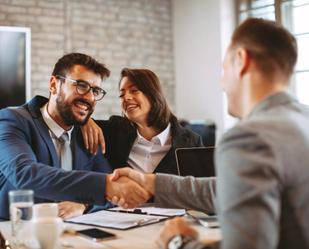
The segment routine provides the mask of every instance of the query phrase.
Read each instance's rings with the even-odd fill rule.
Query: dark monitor
[[[194,147],[192,148],[177,148],[175,152],[176,154],[176,158],[178,170],[178,174],[182,176],[187,176],[189,175],[197,177],[210,177],[215,176],[214,155],[215,147]]]
[[[12,27],[6,27],[0,26],[0,109],[10,106],[16,106],[25,103],[30,97],[30,29],[26,28]]]

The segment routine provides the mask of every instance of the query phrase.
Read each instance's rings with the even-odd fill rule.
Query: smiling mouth
[[[85,113],[92,110],[92,109],[91,105],[87,102],[83,100],[78,100],[74,101],[74,106],[78,108],[81,111],[79,112]]]
[[[137,104],[129,104],[131,105],[127,105],[125,109],[127,113],[128,112],[135,110],[138,106]]]

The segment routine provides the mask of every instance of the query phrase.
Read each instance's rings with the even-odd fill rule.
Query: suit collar
[[[172,143],[172,147],[176,148],[179,147],[186,147],[187,143],[190,138],[187,134],[187,130],[183,127],[176,121],[172,121],[171,124]]]
[[[295,102],[296,100],[293,96],[288,93],[284,91],[283,91],[270,96],[266,98],[256,105],[246,118],[243,119],[249,119],[252,117],[257,115],[262,112],[266,111],[275,107],[280,106],[291,103],[291,102]]]
[[[42,117],[42,115],[40,109],[42,107],[48,102],[48,99],[42,96],[41,96],[38,95],[33,98],[27,103],[24,105],[29,111],[32,117],[35,119]]]

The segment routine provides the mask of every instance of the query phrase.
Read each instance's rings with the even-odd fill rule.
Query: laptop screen
[[[197,177],[210,177],[215,176],[214,157],[214,153],[215,147],[196,147],[192,148],[177,148],[175,152],[176,154],[176,158],[178,170],[179,175],[183,176],[187,176],[189,175]]]

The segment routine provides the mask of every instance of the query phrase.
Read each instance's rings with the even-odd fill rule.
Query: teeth
[[[83,103],[78,102],[80,103],[76,103],[76,106],[81,109],[85,111],[88,109],[88,105],[87,105]]]
[[[129,111],[134,109],[138,106],[136,105],[128,105],[126,108],[127,111]]]

